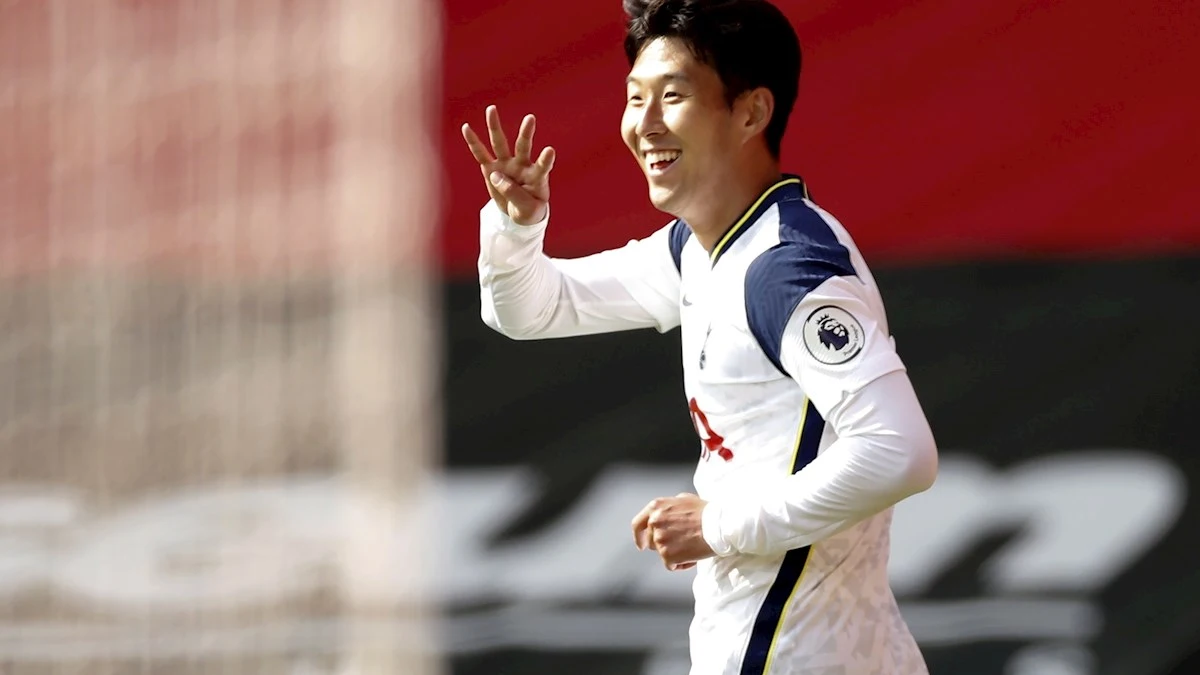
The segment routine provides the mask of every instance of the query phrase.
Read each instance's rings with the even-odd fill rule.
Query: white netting
[[[435,222],[436,164],[431,138],[438,26],[435,3],[425,0],[0,0],[0,673],[433,673],[423,618],[424,571],[413,506],[436,441],[435,354],[425,254]]]

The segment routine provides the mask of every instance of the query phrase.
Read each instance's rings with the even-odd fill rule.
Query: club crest
[[[806,321],[803,330],[805,345],[812,356],[818,361],[827,365],[839,365],[849,362],[861,352],[864,342],[863,330],[860,323],[848,312],[835,306],[823,306],[812,313]]]

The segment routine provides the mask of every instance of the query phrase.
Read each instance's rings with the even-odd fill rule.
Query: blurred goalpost
[[[293,675],[442,672],[432,617],[429,487],[437,461],[439,337],[429,259],[439,218],[437,141],[440,5],[436,0],[0,0],[0,613],[0,669],[5,673],[277,673]]]

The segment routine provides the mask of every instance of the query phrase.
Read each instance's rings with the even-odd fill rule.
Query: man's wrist
[[[734,547],[728,541],[722,528],[723,508],[720,503],[709,501],[701,512],[701,523],[702,535],[706,542],[718,557],[725,557],[735,553]]]
[[[510,236],[514,235],[518,238],[531,239],[541,235],[547,227],[549,218],[549,206],[547,205],[542,217],[538,222],[525,225],[515,222],[494,200],[490,200],[483,208],[482,216],[496,231]]]

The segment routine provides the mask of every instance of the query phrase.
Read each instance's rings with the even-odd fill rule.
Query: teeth
[[[646,154],[646,159],[648,164],[653,165],[662,162],[668,162],[673,161],[679,158],[681,154],[679,151],[652,151],[647,153]]]

